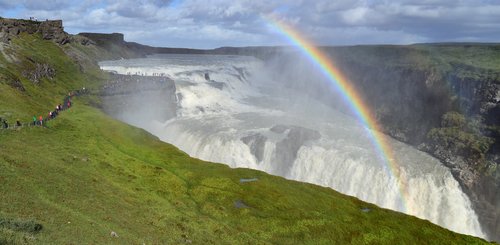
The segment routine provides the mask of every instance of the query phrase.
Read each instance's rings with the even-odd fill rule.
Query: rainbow
[[[272,15],[262,16],[270,26],[288,39],[290,43],[297,47],[313,64],[317,65],[322,72],[328,79],[331,84],[338,90],[358,120],[364,125],[368,135],[388,173],[394,177],[398,184],[400,195],[400,206],[403,212],[411,212],[407,199],[408,196],[406,178],[400,172],[392,150],[381,130],[369,108],[362,98],[349,81],[334,64],[332,59],[328,57],[317,47],[289,25],[275,16]]]

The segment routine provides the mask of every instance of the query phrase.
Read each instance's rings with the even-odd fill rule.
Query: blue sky
[[[0,16],[14,18],[62,19],[67,32],[74,34],[80,32],[120,32],[125,34],[126,40],[157,46],[204,48],[228,46],[285,45],[287,41],[267,25],[262,16],[273,13],[291,24],[310,39],[321,45],[388,44],[406,44],[424,42],[500,42],[500,1],[492,0],[427,0],[415,1],[403,0],[399,1],[381,0],[247,0],[141,0],[137,1],[125,0],[118,1],[110,0],[17,0],[0,0]]]

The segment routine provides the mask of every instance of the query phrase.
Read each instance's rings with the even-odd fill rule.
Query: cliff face
[[[258,56],[257,53],[261,50],[268,50],[266,48],[262,49],[262,47],[250,48],[221,48],[210,50],[199,49],[181,48],[154,47],[133,42],[128,42],[124,40],[124,35],[120,33],[79,33],[78,36],[84,37],[90,40],[99,46],[109,50],[117,56],[116,58],[131,58],[144,57],[153,54],[220,54],[243,55],[251,55]],[[272,54],[276,54],[278,49],[276,49]]]
[[[356,86],[370,105],[383,129],[389,135],[429,153],[439,159],[450,168],[452,172],[472,201],[486,232],[496,241],[500,241],[500,89],[500,45],[458,45],[377,46],[338,48],[327,49],[330,55],[344,73]]]
[[[120,120],[130,122],[133,124],[141,125],[141,122],[148,121],[156,121],[164,122],[175,117],[177,108],[176,97],[176,90],[174,82],[168,78],[155,76],[122,75],[116,74],[110,74],[109,79],[104,86],[102,90],[101,97],[103,109],[106,113]]]
[[[39,33],[41,34],[43,39],[48,40],[53,40],[59,44],[64,44],[70,42],[70,36],[65,32],[63,27],[62,20],[53,20],[39,21],[16,19],[10,19],[0,18],[0,42],[6,43],[10,41],[13,36],[17,36],[22,33],[26,33],[30,34]]]
[[[118,44],[124,43],[124,35],[120,33],[113,33],[109,34],[99,33],[79,33],[78,35],[86,37],[94,41],[99,44],[103,44],[107,42],[110,42]]]

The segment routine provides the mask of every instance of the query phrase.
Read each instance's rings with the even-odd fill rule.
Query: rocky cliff
[[[113,33],[109,34],[99,33],[79,33],[78,35],[86,37],[92,40],[98,44],[103,44],[107,42],[119,44],[121,44],[125,43],[124,39],[124,35],[121,33]]]
[[[0,41],[5,43],[10,41],[13,36],[17,36],[23,33],[33,34],[36,33],[40,33],[43,39],[48,40],[53,40],[59,44],[64,44],[70,41],[70,36],[65,32],[63,27],[62,20],[52,20],[40,21],[30,20],[14,19],[0,18]]]
[[[266,59],[271,57],[283,51],[283,47],[248,47],[244,48],[240,47],[224,47],[213,49],[202,49],[180,48],[158,47],[154,47],[133,42],[124,41],[124,35],[121,33],[80,33],[76,36],[86,37],[85,38],[100,46],[112,51],[120,57],[116,58],[129,58],[144,57],[153,54],[218,54],[255,56],[259,58]]]
[[[176,90],[174,82],[166,77],[152,76],[109,74],[109,79],[102,89],[101,98],[104,111],[115,118],[125,121],[134,122],[138,124],[145,121],[153,121],[157,120],[161,122],[167,121],[176,115]]]
[[[385,132],[398,139],[429,153],[442,161],[452,172],[472,201],[485,231],[496,241],[500,241],[500,89],[500,45],[460,44],[433,44],[429,45],[395,46],[374,46],[331,48],[326,50],[344,73],[356,86],[373,109],[378,120]]]

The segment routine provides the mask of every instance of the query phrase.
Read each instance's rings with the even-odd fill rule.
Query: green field
[[[43,127],[28,127],[12,130],[0,130],[0,244],[20,243],[53,244],[280,244],[482,244],[484,240],[455,233],[423,220],[396,212],[376,207],[328,188],[289,180],[248,169],[233,169],[221,164],[204,162],[190,157],[173,146],[162,142],[145,131],[114,120],[98,109],[99,97],[82,95],[74,100],[74,106]],[[27,122],[35,114],[45,113],[62,100],[66,92],[85,86],[95,90],[106,76],[83,58],[92,48],[72,44],[64,48],[78,54],[81,59],[79,64],[65,55],[60,47],[49,41],[41,41],[40,37],[24,35],[2,51],[17,59],[0,57],[0,116],[11,122],[17,118]],[[33,63],[47,63],[56,70],[56,76],[51,79],[45,78],[37,85],[23,77],[23,71],[33,69]],[[26,90],[21,91],[11,84],[17,78]],[[239,183],[241,178],[258,178],[255,182]],[[110,236],[114,231],[119,237]]]

